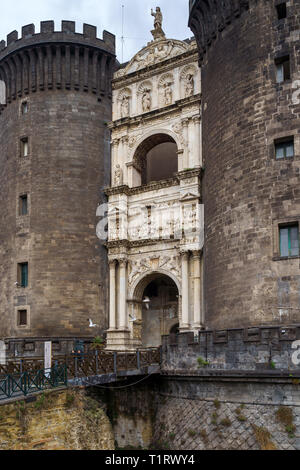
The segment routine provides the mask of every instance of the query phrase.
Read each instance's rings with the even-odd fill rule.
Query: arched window
[[[151,182],[172,178],[178,170],[178,161],[177,146],[173,138],[166,134],[157,134],[150,137],[140,144],[136,152],[134,159],[135,163],[135,167],[139,170],[141,178],[141,184],[145,185]]]

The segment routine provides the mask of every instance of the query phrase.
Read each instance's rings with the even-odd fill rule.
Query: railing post
[[[114,373],[117,374],[117,352],[114,352]]]
[[[141,351],[137,350],[137,365],[138,371],[141,367],[140,358],[140,352]]]
[[[24,360],[20,359],[20,372],[22,375],[23,371],[23,361]]]
[[[98,350],[95,351],[96,361],[96,375],[98,375]]]
[[[79,358],[75,357],[75,376],[77,379],[78,375],[78,359]]]

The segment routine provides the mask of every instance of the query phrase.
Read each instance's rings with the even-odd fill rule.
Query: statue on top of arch
[[[162,14],[160,7],[156,7],[156,11],[154,12],[152,8],[151,11],[151,15],[154,16],[154,30],[151,31],[152,34],[154,38],[154,40],[164,39],[165,38],[165,34],[162,28],[163,15]]]

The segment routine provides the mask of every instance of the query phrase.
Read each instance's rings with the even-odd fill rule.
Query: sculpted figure
[[[187,97],[189,97],[193,95],[194,93],[194,78],[192,74],[188,74],[186,78],[185,89],[186,98]]]
[[[151,93],[149,89],[145,89],[142,98],[142,104],[143,112],[146,112],[151,110]]]
[[[155,55],[155,59],[158,61],[160,61],[168,57],[170,54],[172,50],[173,46],[171,41],[169,41],[167,45],[161,44],[158,45],[156,49]]]
[[[172,92],[171,83],[169,82],[167,83],[165,83],[164,88],[165,104],[168,105],[172,104]]]
[[[151,11],[151,15],[154,16],[154,30],[151,31],[152,34],[154,38],[154,40],[164,39],[165,38],[165,34],[162,28],[162,26],[163,16],[161,12],[160,7],[157,7],[155,13],[152,8]]]
[[[122,186],[123,182],[123,173],[121,168],[119,164],[116,165],[116,166],[114,178],[114,182],[115,186]]]
[[[154,16],[154,26],[155,30],[159,31],[162,29],[162,25],[163,17],[160,7],[156,7],[156,12],[153,11],[153,9],[151,9],[151,15]]]
[[[129,96],[125,95],[124,95],[122,99],[121,106],[121,116],[122,118],[128,116],[129,114]]]

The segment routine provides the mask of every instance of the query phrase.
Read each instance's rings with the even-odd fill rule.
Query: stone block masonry
[[[115,61],[114,36],[105,31],[102,39],[97,39],[96,27],[84,25],[83,34],[75,33],[75,22],[62,21],[62,31],[54,31],[54,22],[41,22],[41,32],[36,34],[34,25],[23,26],[21,39],[15,31],[7,36],[7,44],[1,42],[0,59],[0,79],[6,84],[6,103],[0,116],[0,198],[2,215],[0,225],[0,294],[1,338],[33,338],[38,341],[47,338],[92,338],[107,328],[107,265],[106,250],[96,237],[96,207],[105,200],[103,188],[108,186],[110,174],[109,151],[110,133],[105,124],[111,119],[111,82]],[[28,263],[27,285],[23,286],[19,271],[20,263]],[[20,198],[27,194],[27,213],[20,213]],[[89,329],[89,317],[98,325],[97,331]],[[26,321],[20,322],[20,312],[26,312]]]
[[[299,0],[286,1],[287,13],[286,18],[279,18],[277,7],[282,2],[259,0],[231,0],[224,2],[197,0],[191,3],[190,26],[197,40],[202,73],[203,121],[203,155],[205,170],[203,180],[203,200],[205,205],[204,288],[206,326],[212,329],[247,327],[252,325],[298,323],[300,318],[299,287],[299,256],[280,257],[279,240],[279,225],[299,224],[300,216],[299,162],[300,152],[299,128],[300,124],[300,109],[298,101],[293,101],[294,85],[300,74],[299,49],[300,5]],[[291,158],[275,159],[275,142],[293,138],[295,155]],[[289,71],[279,84],[276,73],[277,65],[287,59]]]

